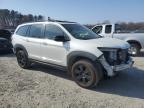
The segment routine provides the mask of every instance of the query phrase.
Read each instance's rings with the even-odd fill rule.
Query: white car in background
[[[131,46],[129,50],[132,55],[135,56],[139,54],[141,49],[144,49],[144,30],[136,31],[130,32],[132,31],[126,31],[118,24],[104,24],[100,25],[97,25],[92,28],[92,31],[102,36],[107,37],[115,38],[123,40],[129,43]]]

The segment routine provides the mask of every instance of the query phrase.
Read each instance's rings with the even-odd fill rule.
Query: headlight
[[[108,63],[113,66],[116,64],[118,58],[118,54],[117,53],[119,49],[113,48],[99,48],[99,50],[103,52],[105,58]]]
[[[105,58],[110,65],[118,65],[124,63],[126,63],[129,59],[128,53],[128,49],[120,49],[116,48],[118,49],[112,48],[99,48],[99,50],[103,52]]]
[[[114,48],[105,48],[102,47],[98,48],[98,49],[103,52],[105,56],[108,55],[110,56],[108,57],[112,60],[117,60],[117,51],[120,49]]]
[[[117,60],[117,51],[110,51],[110,56],[109,54],[110,59]]]
[[[128,51],[129,50],[119,50],[118,52],[119,58],[120,60],[125,62],[128,58],[128,54],[129,56]]]

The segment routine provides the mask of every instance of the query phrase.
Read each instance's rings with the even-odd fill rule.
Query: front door
[[[42,44],[41,45],[41,53],[43,61],[44,61],[54,64],[66,66],[66,57],[69,46],[69,42],[58,42],[54,40],[56,36],[60,36],[64,35],[64,33],[62,29],[56,25],[51,24],[47,24],[45,28],[45,39],[44,39]]]

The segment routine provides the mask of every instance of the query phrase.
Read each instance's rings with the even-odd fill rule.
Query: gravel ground
[[[75,84],[75,82],[71,80],[70,76],[67,75],[65,71],[58,70],[48,66],[38,64],[34,65],[31,69],[27,70],[21,69],[17,64],[15,56],[11,54],[7,55],[0,55],[0,108],[57,108],[144,108],[144,56],[136,57],[134,58],[135,64],[133,68],[122,72],[116,77],[108,79],[102,80],[96,88],[90,90],[82,88]]]

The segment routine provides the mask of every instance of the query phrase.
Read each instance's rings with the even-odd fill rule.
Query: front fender
[[[67,55],[67,65],[69,69],[70,69],[72,65],[75,61],[76,60],[81,58],[85,58],[91,60],[91,61],[95,61],[100,58],[95,56],[95,55],[88,52],[80,51],[74,51],[70,53]]]

